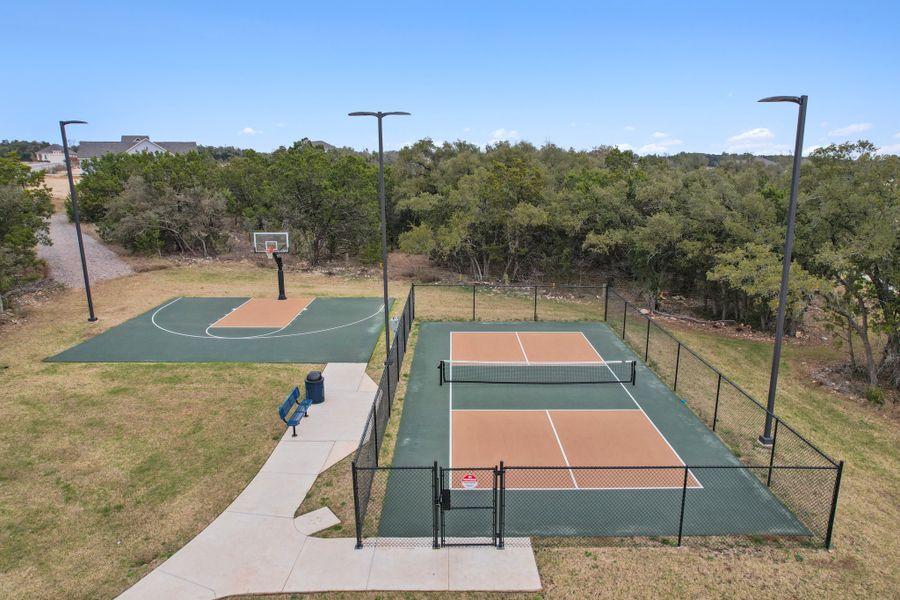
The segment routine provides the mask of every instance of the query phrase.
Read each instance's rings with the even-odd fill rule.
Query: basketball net
[[[265,252],[266,252],[267,257],[270,259],[274,258],[275,249],[273,248],[266,248]]]

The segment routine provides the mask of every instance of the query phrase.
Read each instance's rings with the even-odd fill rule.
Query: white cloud
[[[808,147],[804,150],[804,154],[807,155],[823,147],[820,145],[813,145]]]
[[[251,127],[245,127],[238,131],[238,135],[247,135],[251,136],[256,135],[261,133],[262,132]]]
[[[633,149],[633,148],[630,144],[624,143],[620,143],[622,144],[616,144],[615,146],[618,150],[623,151],[629,151]]]
[[[734,143],[749,142],[753,141],[756,142],[773,139],[775,136],[773,132],[767,128],[754,128],[737,134],[728,138],[728,142]]]
[[[896,138],[900,139],[900,132],[896,133],[895,133],[893,137]]]
[[[628,125],[623,128],[627,131],[635,131],[636,129],[636,127],[632,125]]]
[[[491,133],[491,139],[489,143],[493,144],[502,141],[509,141],[514,140],[519,138],[518,130],[508,130],[504,128],[500,128],[495,130]]]
[[[657,132],[652,133],[652,137],[658,139],[667,138],[671,135],[670,134],[662,132],[657,131]]]
[[[855,123],[828,132],[828,136],[846,136],[870,130],[872,127],[872,123]]]
[[[654,132],[651,136],[655,141],[639,148],[636,152],[644,154],[668,154],[673,147],[683,144],[682,140],[670,136],[670,134],[662,132]]]
[[[893,145],[888,145],[880,148],[878,154],[895,154],[900,155],[900,144],[891,144]]]
[[[790,146],[783,144],[774,143],[775,134],[768,128],[761,127],[743,131],[728,138],[725,145],[725,151],[731,153],[776,154],[782,154],[790,151]]]
[[[662,145],[653,143],[642,146],[636,152],[643,154],[663,154],[667,152],[667,148]]]

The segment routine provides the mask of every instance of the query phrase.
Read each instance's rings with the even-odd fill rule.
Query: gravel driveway
[[[59,212],[52,215],[50,222],[50,236],[53,244],[49,246],[39,245],[37,254],[49,264],[51,278],[69,287],[83,288],[84,286],[75,228],[73,224],[69,223],[66,213]],[[104,245],[85,233],[83,239],[89,274],[91,282],[128,275],[133,272],[130,266]]]

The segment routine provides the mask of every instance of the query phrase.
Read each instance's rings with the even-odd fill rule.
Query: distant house
[[[80,159],[92,158],[108,154],[137,154],[145,152],[150,153],[163,153],[180,154],[198,150],[197,142],[171,142],[165,141],[161,142],[151,141],[148,135],[122,135],[120,141],[81,141],[78,148],[78,155]]]
[[[44,162],[54,164],[65,164],[65,156],[62,145],[57,144],[53,144],[41,149],[35,153],[36,162]],[[75,154],[71,153],[73,160],[75,159]]]

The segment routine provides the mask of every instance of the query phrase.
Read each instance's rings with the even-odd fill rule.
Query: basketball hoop
[[[265,248],[265,252],[266,256],[270,259],[273,259],[275,254],[275,248]]]

